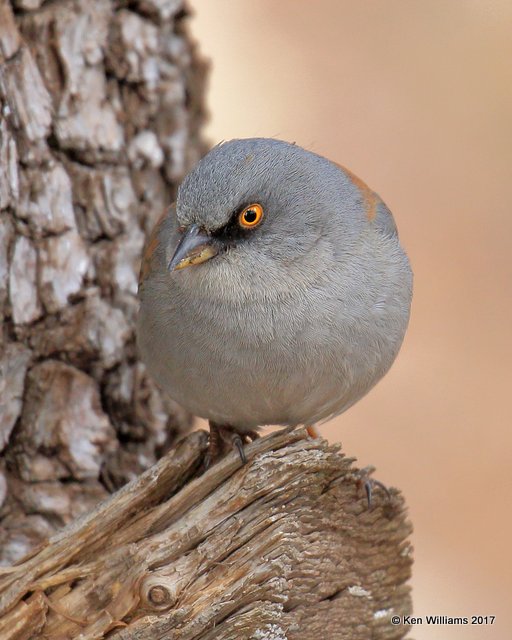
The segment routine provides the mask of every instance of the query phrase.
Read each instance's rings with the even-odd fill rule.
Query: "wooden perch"
[[[206,432],[193,432],[149,470],[57,534],[14,567],[0,570],[0,637],[4,640],[41,638],[143,640],[162,638],[214,640],[230,639],[305,640],[321,636],[330,639],[403,638],[407,629],[391,625],[390,616],[410,613],[409,579],[411,562],[410,528],[399,491],[392,489],[390,498],[377,491],[372,509],[368,509],[359,471],[352,466],[353,461],[323,439],[310,440],[304,430],[276,432],[247,446],[248,463],[244,466],[233,452],[202,474],[202,462],[207,443]]]

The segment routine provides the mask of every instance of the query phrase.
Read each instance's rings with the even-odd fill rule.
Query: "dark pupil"
[[[245,212],[244,217],[245,221],[248,223],[253,223],[257,219],[257,215],[255,211],[256,210],[250,209]]]

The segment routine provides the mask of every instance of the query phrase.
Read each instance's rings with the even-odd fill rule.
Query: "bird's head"
[[[354,221],[354,212],[359,206],[353,192],[353,187],[340,168],[324,158],[290,143],[272,139],[255,138],[235,140],[218,145],[207,154],[186,177],[178,190],[176,212],[180,236],[177,246],[169,247],[168,268],[172,271],[195,265],[197,276],[204,269],[224,276],[228,267],[230,277],[244,279],[251,277],[253,282],[270,274],[276,279],[280,273],[303,272],[320,267],[326,252],[332,254],[332,243],[344,237],[348,247],[357,230],[357,214]]]

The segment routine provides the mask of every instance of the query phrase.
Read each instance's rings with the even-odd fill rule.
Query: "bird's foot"
[[[260,437],[254,429],[243,433],[238,432],[235,427],[230,425],[220,424],[210,421],[209,423],[210,429],[210,435],[209,446],[205,460],[205,467],[207,468],[220,458],[231,450],[237,451],[243,464],[247,462],[244,445]]]
[[[316,425],[312,424],[307,424],[309,425],[305,425],[306,432],[311,439],[321,438],[321,435]]]
[[[374,467],[369,466],[360,471],[357,483],[359,487],[364,487],[367,498],[368,510],[371,510],[373,503],[373,497],[375,489],[379,488],[384,492],[387,498],[388,502],[391,501],[391,495],[389,490],[386,485],[379,481],[372,478],[371,474],[375,471]]]

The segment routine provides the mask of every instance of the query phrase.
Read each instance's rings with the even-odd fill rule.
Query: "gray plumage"
[[[291,144],[266,138],[229,141],[216,147],[200,161],[179,187],[176,205],[159,224],[145,256],[146,266],[140,290],[140,311],[138,321],[138,342],[141,354],[155,380],[175,400],[196,415],[234,427],[241,432],[268,424],[292,425],[317,423],[342,412],[363,396],[387,372],[398,352],[407,326],[412,292],[412,275],[406,255],[400,246],[392,215],[382,201],[353,175],[322,157]],[[184,229],[195,224],[207,235],[220,239],[241,207],[258,202],[265,208],[262,224],[232,237],[228,234],[224,251],[202,263],[177,271],[167,270]]]

